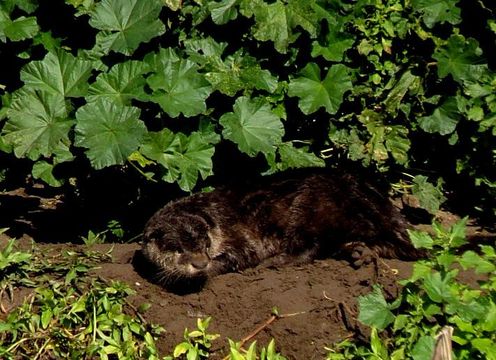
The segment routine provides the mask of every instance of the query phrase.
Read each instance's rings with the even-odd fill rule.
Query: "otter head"
[[[158,268],[157,281],[164,285],[188,281],[205,281],[213,270],[212,259],[211,239],[209,235],[210,225],[200,216],[186,214],[179,216],[177,214],[173,217],[158,217],[157,221],[151,220],[145,228],[144,234],[143,255]]]

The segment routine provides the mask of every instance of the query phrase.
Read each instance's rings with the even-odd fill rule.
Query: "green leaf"
[[[398,164],[406,164],[408,161],[408,152],[410,148],[411,143],[408,137],[409,132],[407,128],[403,126],[399,125],[393,125],[391,126],[386,126],[385,140],[385,144],[386,148],[391,154]]]
[[[263,99],[251,99],[247,97],[239,97],[233,106],[234,112],[224,114],[219,121],[224,128],[222,133],[225,138],[230,140],[237,144],[239,149],[250,156],[254,156],[260,152],[268,154],[275,151],[275,147],[282,142],[282,137],[284,133],[283,125],[278,116],[273,113],[269,105]]]
[[[13,11],[15,7],[17,7],[25,12],[29,14],[31,14],[37,9],[39,4],[37,0],[3,0],[0,4],[0,9],[3,9],[9,13]]]
[[[261,0],[242,0],[240,10],[243,15],[247,17],[255,17],[256,24],[252,29],[253,35],[257,40],[264,41],[273,41],[275,49],[281,53],[286,53],[289,45],[296,40],[299,34],[293,32],[298,26],[307,31],[312,37],[316,37],[317,29],[318,17],[310,1],[289,0],[285,3],[279,0],[269,4]]]
[[[412,194],[418,198],[421,207],[434,214],[438,211],[441,204],[443,202],[446,200],[439,186],[435,186],[428,181],[428,178],[422,175],[418,175],[413,179]]]
[[[486,314],[483,318],[482,325],[483,330],[489,332],[493,332],[493,334],[496,330],[496,304],[492,301],[489,305],[489,309]]]
[[[354,43],[355,38],[347,32],[343,31],[342,27],[343,27],[342,23],[332,18],[332,20],[327,22],[328,26],[328,32],[323,45],[316,41],[313,42],[312,47],[311,56],[315,58],[321,56],[328,61],[341,62],[346,51],[351,48]]]
[[[384,103],[384,104],[388,113],[396,115],[400,107],[402,101],[407,92],[412,88],[416,87],[420,81],[420,77],[413,75],[409,70],[402,74],[402,75],[398,81],[390,91]]]
[[[47,329],[47,328],[53,317],[53,313],[50,308],[47,308],[43,310],[41,316],[41,325],[43,329]]]
[[[92,66],[91,62],[77,58],[62,50],[52,53],[48,53],[43,60],[30,62],[21,71],[21,78],[26,85],[34,89],[60,94],[64,97],[81,97],[86,95],[88,85],[87,81],[91,74]]]
[[[218,25],[222,25],[227,23],[232,20],[236,20],[238,13],[236,7],[240,0],[221,0],[223,1],[215,2],[213,1],[208,4],[208,8],[209,8],[211,17],[213,22]]]
[[[218,66],[212,71],[206,73],[205,78],[211,83],[215,90],[218,90],[223,93],[230,96],[235,96],[236,93],[241,90],[247,91],[253,89],[264,90],[270,93],[274,92],[277,88],[278,83],[276,78],[267,70],[262,69],[255,58],[248,56],[243,56],[238,52],[232,56],[228,56],[223,64]]]
[[[435,340],[432,336],[422,336],[415,344],[412,350],[412,358],[415,360],[431,360],[434,352]]]
[[[26,17],[22,16],[12,20],[11,19],[8,13],[0,9],[0,40],[4,42],[8,39],[12,41],[20,41],[32,38],[39,32],[39,28],[35,17]]]
[[[424,280],[424,288],[427,294],[431,300],[437,303],[449,302],[455,299],[451,288],[453,276],[451,273],[447,273],[442,277],[439,272],[436,272],[427,274]]]
[[[127,55],[131,55],[138,47],[141,43],[150,41],[154,37],[161,35],[165,32],[165,25],[160,21],[159,16],[163,3],[159,0],[149,0],[145,1],[137,0],[104,0],[97,4],[91,14],[89,24],[96,29],[102,30],[97,36],[97,44],[101,46],[108,52],[112,50]]]
[[[191,345],[190,344],[186,342],[183,342],[175,346],[173,354],[174,358],[176,358],[188,352],[189,349],[191,349]]]
[[[491,262],[484,259],[479,255],[473,251],[466,251],[459,260],[459,262],[465,270],[466,269],[471,268],[475,269],[476,273],[481,274],[494,272],[496,269],[496,265]]]
[[[333,65],[328,72],[324,80],[321,79],[319,66],[314,63],[310,63],[298,74],[301,76],[290,81],[288,95],[300,97],[299,106],[303,113],[307,115],[317,111],[320,107],[325,107],[326,111],[331,114],[335,114],[338,110],[343,100],[344,93],[352,89],[351,79],[349,73],[350,69],[341,64]]]
[[[183,0],[163,0],[163,1],[166,5],[168,7],[172,10],[175,11],[179,10],[182,6]]]
[[[42,180],[52,187],[59,187],[63,185],[63,182],[59,180],[54,177],[53,172],[54,165],[49,163],[45,161],[39,161],[33,164],[32,172],[33,178]]]
[[[407,231],[409,235],[411,241],[415,248],[421,248],[432,249],[434,242],[430,235],[427,233],[422,231],[412,230],[408,229]]]
[[[86,154],[95,169],[100,169],[104,167],[119,164],[123,164],[131,153],[136,150],[141,143],[141,140],[146,131],[145,125],[139,120],[140,112],[138,108],[125,106],[118,103],[112,103],[104,99],[98,99],[97,101],[85,105],[78,109],[76,116],[78,122],[75,128],[76,132],[75,145],[87,148]]]
[[[32,160],[36,160],[41,156],[49,157],[64,144],[67,146],[70,142],[68,135],[70,129],[73,125],[75,121],[67,119],[67,114],[66,105],[62,96],[58,94],[32,90],[25,87],[14,93],[13,99],[7,114],[9,118],[2,131],[4,141],[8,144],[13,146],[16,157],[27,157]]]
[[[421,117],[418,120],[420,127],[425,131],[429,133],[438,133],[442,135],[450,134],[455,130],[457,125],[460,118],[460,114],[458,108],[457,103],[455,98],[451,97],[444,102],[441,106],[435,109],[432,115]]]
[[[370,339],[370,343],[373,354],[377,356],[380,359],[388,359],[388,353],[387,348],[383,343],[380,338],[375,327],[373,327],[371,332]]]
[[[466,225],[468,220],[467,216],[456,222],[450,229],[449,236],[450,245],[455,248],[457,248],[467,243],[466,236],[465,237],[466,231]]]
[[[148,158],[155,161],[163,166],[168,172],[164,177],[165,181],[172,182],[177,181],[182,190],[191,191],[194,187],[198,179],[198,173],[204,179],[212,174],[212,157],[215,150],[213,145],[208,141],[203,132],[195,132],[188,136],[181,133],[175,134],[167,128],[159,132],[149,132],[145,138],[139,152]]]
[[[460,8],[456,6],[459,0],[412,0],[412,5],[414,10],[422,13],[422,19],[428,28],[432,28],[435,24],[440,23],[448,22],[453,25],[458,24],[461,20],[460,12],[461,13]]]
[[[261,68],[259,61],[255,58],[244,54],[244,50],[238,50],[232,55],[227,56],[224,61],[222,55],[226,47],[226,43],[218,43],[210,37],[203,39],[192,39],[185,41],[186,51],[190,59],[194,61],[204,69],[205,73],[205,77],[215,89],[229,96],[234,96],[237,92],[242,90],[247,91],[253,89],[264,90],[271,93],[277,89],[278,83],[276,78],[267,70]]]
[[[477,81],[488,69],[487,62],[480,56],[481,51],[476,40],[471,38],[466,40],[462,35],[451,35],[447,42],[446,46],[438,47],[432,57],[437,60],[438,76],[443,78],[450,74],[454,80],[460,83],[467,81]]]
[[[472,339],[471,343],[475,349],[479,350],[479,351],[487,356],[486,360],[495,360],[496,358],[496,342],[488,338],[480,338],[476,339]]]
[[[283,142],[278,147],[278,151],[280,158],[280,162],[277,167],[279,171],[282,171],[293,168],[310,167],[325,167],[325,161],[314,154],[310,152],[308,152],[308,148],[306,147],[295,148],[291,142]]]
[[[158,54],[151,54],[144,59],[150,66],[154,73],[147,78],[147,82],[153,92],[151,96],[152,101],[157,103],[172,117],[177,117],[181,113],[187,117],[196,116],[206,111],[206,106],[205,101],[212,91],[211,87],[202,74],[198,73],[198,66],[189,60],[178,59],[176,54],[170,49],[161,49]]]
[[[129,105],[132,99],[146,100],[147,96],[144,90],[145,80],[143,75],[147,70],[146,64],[140,61],[128,61],[126,62],[117,64],[110,69],[107,73],[100,74],[94,83],[89,87],[87,99],[89,103],[95,101],[99,98],[106,98],[112,102],[116,102],[125,105]]]
[[[359,308],[360,310],[358,320],[367,325],[382,330],[386,328],[389,324],[393,323],[395,318],[393,314],[390,310],[390,308],[385,299],[379,286],[374,286],[373,290],[370,294],[358,297]]]

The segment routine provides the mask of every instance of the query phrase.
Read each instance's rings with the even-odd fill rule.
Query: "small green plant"
[[[237,343],[229,339],[230,353],[228,359],[233,360],[285,360],[287,359],[275,350],[275,342],[273,338],[268,344],[267,348],[263,347],[261,350],[259,356],[256,347],[256,341],[252,342],[248,349],[249,350],[243,350],[240,345],[240,343]]]
[[[213,341],[221,335],[215,334],[208,334],[207,329],[210,323],[211,319],[210,317],[203,319],[197,319],[197,329],[190,332],[186,328],[184,334],[184,341],[177,345],[174,350],[173,355],[165,358],[166,360],[170,359],[183,357],[185,355],[188,360],[193,360],[207,358],[210,356],[208,351],[211,347]]]
[[[372,293],[359,298],[359,321],[372,327],[370,344],[366,345],[355,344],[349,341],[343,342],[329,352],[327,359],[331,360],[363,358],[372,359],[431,359],[435,344],[435,335],[445,326],[453,327],[453,352],[457,359],[496,359],[496,252],[494,246],[480,245],[480,252],[469,250],[460,253],[460,247],[466,244],[465,233],[466,218],[447,229],[438,224],[433,225],[434,237],[424,232],[410,231],[411,239],[417,247],[431,249],[432,255],[429,259],[415,262],[411,277],[400,282],[404,286],[399,297],[391,303],[386,301],[379,287],[375,287]],[[471,271],[481,276],[478,285],[462,283],[456,278],[461,269]]]
[[[81,236],[81,239],[85,245],[89,245],[100,244],[105,243],[107,239],[107,235],[112,234],[114,238],[118,240],[122,240],[125,234],[124,230],[119,222],[115,220],[111,220],[107,225],[107,229],[100,232],[95,232],[89,229],[87,236]]]

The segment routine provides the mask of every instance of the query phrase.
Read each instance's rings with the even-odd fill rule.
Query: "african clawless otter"
[[[157,268],[157,280],[164,285],[180,282],[203,281],[218,274],[237,271],[263,264],[306,263],[314,259],[341,253],[350,253],[358,265],[366,250],[380,256],[404,259],[414,259],[420,254],[410,243],[406,230],[408,224],[399,211],[376,187],[349,174],[332,174],[325,172],[312,172],[270,177],[258,185],[240,189],[220,189],[207,193],[198,193],[170,203],[154,214],[144,228],[142,254]]]

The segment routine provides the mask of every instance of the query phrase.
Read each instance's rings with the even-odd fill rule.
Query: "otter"
[[[208,279],[222,273],[235,272],[260,265],[266,266],[293,263],[303,264],[318,258],[347,255],[358,267],[372,255],[409,260],[417,259],[422,254],[411,244],[407,233],[408,223],[399,211],[378,187],[349,173],[329,173],[325,171],[313,171],[286,175],[269,176],[256,185],[233,188],[220,188],[208,193],[199,193],[171,202],[154,214],[146,224],[143,234],[142,254],[147,261],[155,266],[157,281],[166,287],[178,283],[203,283]]]

